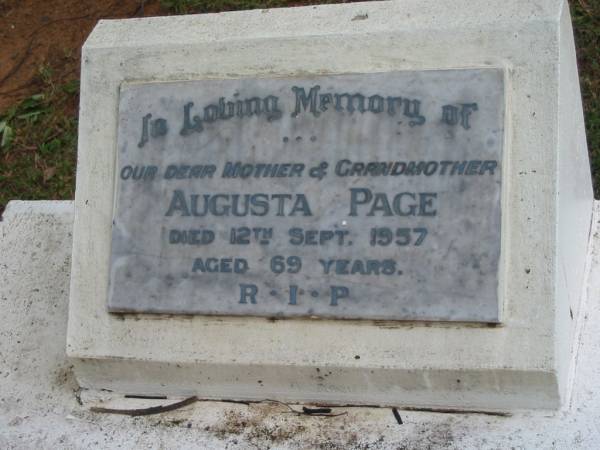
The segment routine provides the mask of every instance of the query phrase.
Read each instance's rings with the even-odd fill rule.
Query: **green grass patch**
[[[571,10],[577,49],[580,80],[586,124],[586,131],[596,197],[600,197],[600,0],[571,0]]]
[[[73,199],[75,178],[77,133],[76,104],[79,90],[78,81],[73,81],[59,86],[54,83],[51,69],[45,66],[39,69],[39,76],[42,82],[43,91],[24,100],[0,115],[0,214],[10,199]]]

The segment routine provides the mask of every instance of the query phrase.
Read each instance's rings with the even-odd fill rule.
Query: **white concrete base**
[[[590,270],[587,297],[581,308],[582,327],[571,400],[561,411],[514,412],[507,416],[467,413],[441,413],[399,410],[404,424],[398,425],[389,408],[334,408],[334,412],[347,414],[334,418],[312,417],[295,415],[284,405],[266,402],[248,405],[219,402],[199,402],[170,413],[134,418],[111,414],[91,413],[89,407],[97,394],[79,391],[65,354],[72,217],[72,202],[10,202],[0,226],[0,395],[0,448],[242,448],[301,449],[306,448],[348,449],[427,448],[494,449],[500,448],[577,449],[600,449],[600,225],[600,204],[596,203],[595,230],[589,261]],[[147,406],[148,401],[124,400],[115,396],[110,403],[110,407],[131,408]],[[169,403],[177,399],[168,398],[154,403]]]

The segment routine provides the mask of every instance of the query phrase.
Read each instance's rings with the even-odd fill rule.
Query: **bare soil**
[[[38,75],[41,67],[50,67],[56,84],[63,84],[79,78],[80,48],[98,20],[109,18],[126,18],[156,15],[161,13],[159,1],[123,0],[0,0],[0,40],[1,44],[0,59],[0,111],[1,111],[42,90],[43,86]]]

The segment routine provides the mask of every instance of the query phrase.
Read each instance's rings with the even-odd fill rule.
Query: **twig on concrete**
[[[302,411],[306,414],[312,415],[317,414],[328,414],[332,412],[332,408],[310,408],[303,406]]]
[[[98,413],[106,413],[133,416],[141,416],[158,414],[175,410],[192,404],[199,400],[196,396],[193,396],[181,401],[166,405],[161,405],[147,408],[133,409],[118,409],[98,407],[94,407],[90,408],[90,411]]]
[[[393,406],[392,411],[392,412],[395,418],[399,425],[403,425],[403,422],[399,412],[397,408]]]
[[[280,404],[288,408],[290,412],[299,415],[317,416],[324,417],[337,417],[342,416],[347,414],[347,411],[340,413],[335,414],[331,413],[331,408],[311,408],[303,407],[302,411],[299,411],[293,408],[288,404],[277,400],[266,399],[263,401],[270,402]]]

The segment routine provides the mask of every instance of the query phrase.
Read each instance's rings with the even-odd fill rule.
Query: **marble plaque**
[[[113,223],[108,307],[111,312],[169,313],[367,319],[499,322],[499,276],[501,241],[501,193],[505,103],[503,70],[487,68],[320,76],[205,80],[178,82],[127,83],[121,86],[118,122],[117,175]]]

